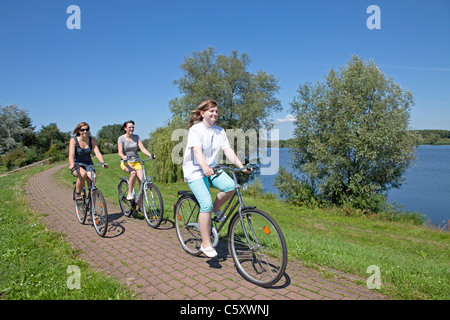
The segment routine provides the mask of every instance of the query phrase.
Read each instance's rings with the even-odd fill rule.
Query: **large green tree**
[[[111,125],[107,125],[102,127],[97,133],[97,140],[99,147],[103,153],[115,153],[118,151],[117,140],[124,132],[122,129],[122,124],[113,124]]]
[[[27,110],[21,109],[16,105],[9,105],[11,106],[0,107],[0,155],[3,155],[13,150],[21,143],[26,146],[32,145],[35,141],[34,127],[32,126],[32,122]]]
[[[183,96],[170,100],[169,105],[172,116],[164,127],[158,128],[150,134],[150,152],[155,153],[159,161],[152,165],[153,177],[159,181],[170,182],[183,179],[179,163],[173,163],[172,152],[182,139],[177,136],[172,142],[172,133],[179,128],[185,129],[187,134],[190,113],[203,101],[209,99],[217,101],[219,108],[219,118],[216,124],[226,129],[241,129],[245,132],[250,129],[258,130],[271,128],[273,124],[271,117],[272,113],[282,109],[280,101],[275,97],[279,89],[278,80],[272,75],[260,70],[252,74],[248,69],[251,61],[247,54],[240,54],[236,51],[232,51],[230,56],[218,55],[212,47],[199,52],[195,52],[185,58],[181,66],[182,76],[174,82]]]
[[[298,95],[291,103],[292,111],[296,117],[294,139],[292,151],[294,167],[301,173],[301,181],[306,184],[316,197],[322,201],[330,201],[335,204],[352,203],[364,204],[366,200],[375,195],[384,195],[389,189],[401,186],[405,172],[414,160],[416,134],[409,128],[410,108],[414,103],[413,95],[394,82],[392,78],[387,78],[373,61],[364,61],[354,55],[346,66],[337,71],[333,69],[327,75],[325,81],[314,84],[308,83],[299,86]]]
[[[252,74],[248,69],[251,61],[247,54],[240,54],[236,51],[232,51],[231,56],[217,55],[212,47],[199,52],[195,52],[190,56],[186,57],[181,67],[183,73],[181,77],[173,82],[184,96],[169,101],[170,109],[174,117],[188,120],[191,111],[195,109],[202,101],[209,99],[217,100],[219,107],[219,118],[217,124],[225,128],[239,128],[243,130],[267,128],[272,127],[271,114],[282,109],[280,101],[276,98],[279,88],[278,81],[273,75],[260,70]]]

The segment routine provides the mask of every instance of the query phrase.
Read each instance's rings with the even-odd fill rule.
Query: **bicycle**
[[[127,200],[129,182],[127,178],[121,177],[121,181],[119,182],[118,189],[119,204],[123,214],[128,217],[130,216],[138,211],[142,212],[149,226],[156,229],[162,222],[164,212],[163,201],[160,191],[151,180],[151,177],[146,175],[144,163],[145,162],[155,158],[153,157],[143,160],[138,160],[142,164],[143,172],[142,180],[137,197],[133,200]],[[122,160],[123,162],[127,162],[126,160]],[[133,194],[134,196],[134,189]]]
[[[233,195],[227,202],[222,215],[212,218],[211,229],[211,243],[214,248],[219,242],[219,233],[231,217],[230,223],[228,227],[228,246],[239,274],[252,283],[263,287],[267,287],[277,283],[284,274],[287,266],[287,248],[283,234],[279,226],[270,215],[254,206],[245,206],[241,194],[241,189],[245,190],[247,188],[238,184],[235,172],[245,170],[249,165],[241,169],[235,169],[225,166],[218,166],[213,169],[219,174],[224,169],[231,170],[235,184],[235,190]],[[178,191],[179,199],[174,205],[174,217],[177,236],[184,251],[192,255],[197,256],[201,254],[200,247],[202,242],[199,228],[198,217],[200,208],[197,199],[191,191]]]
[[[99,236],[103,237],[106,233],[108,225],[108,213],[105,199],[101,191],[96,185],[96,174],[94,168],[97,166],[105,164],[104,162],[94,165],[87,165],[79,163],[75,163],[75,166],[81,166],[85,167],[87,172],[90,172],[90,181],[88,184],[88,193],[86,193],[86,188],[84,185],[81,194],[83,200],[76,200],[76,187],[74,185],[73,196],[73,201],[74,199],[76,213],[79,223],[84,224],[85,222],[88,210],[90,212],[93,224],[96,231]],[[76,180],[72,183],[76,185]]]

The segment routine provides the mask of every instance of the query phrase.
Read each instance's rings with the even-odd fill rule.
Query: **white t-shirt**
[[[198,163],[192,150],[192,147],[197,146],[201,146],[203,154],[209,167],[211,167],[218,164],[218,158],[220,150],[222,150],[230,146],[224,129],[216,125],[210,127],[202,123],[199,123],[192,126],[189,131],[188,136],[186,149],[184,154],[183,165],[184,180],[188,183],[204,177],[203,171]]]

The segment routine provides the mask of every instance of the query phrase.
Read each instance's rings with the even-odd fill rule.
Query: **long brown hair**
[[[74,136],[76,134],[78,137],[80,134],[80,132],[79,131],[81,127],[86,126],[87,126],[90,131],[90,125],[89,127],[88,123],[84,122],[81,122],[81,124],[80,122],[74,130],[73,132]]]
[[[189,127],[191,127],[195,124],[202,121],[204,119],[201,115],[201,111],[206,111],[210,109],[218,106],[217,102],[213,100],[206,100],[201,103],[196,109],[192,111],[190,116]]]

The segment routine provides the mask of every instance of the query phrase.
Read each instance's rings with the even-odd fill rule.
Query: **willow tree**
[[[392,78],[387,78],[373,61],[365,62],[354,55],[345,67],[341,67],[338,71],[331,69],[324,81],[315,84],[307,83],[299,86],[297,95],[291,103],[291,108],[297,119],[295,123],[294,144],[292,150],[294,168],[302,173],[302,181],[312,190],[317,199],[338,204],[349,202],[357,203],[361,206],[374,195],[385,195],[389,189],[400,187],[405,173],[414,160],[416,134],[409,129],[410,109],[414,102],[413,95],[394,82]]]

